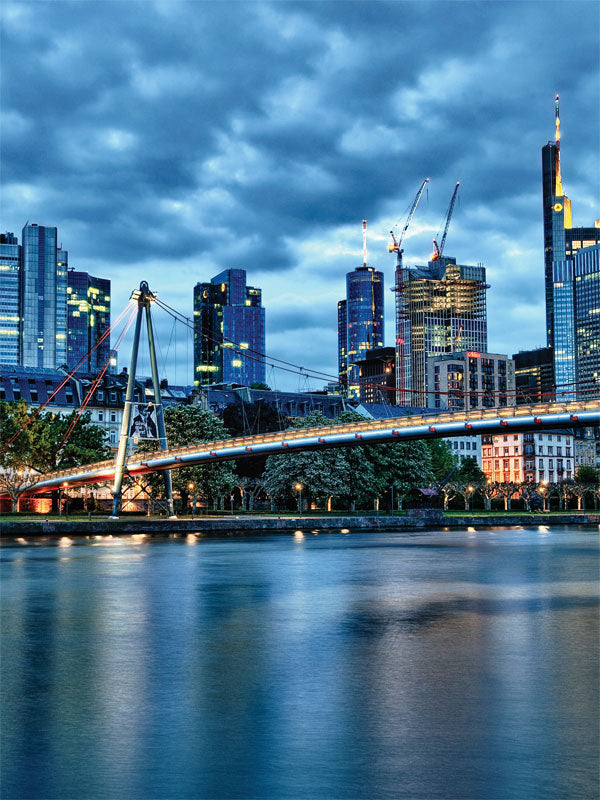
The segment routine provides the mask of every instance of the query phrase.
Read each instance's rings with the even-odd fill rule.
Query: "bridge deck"
[[[548,403],[464,411],[430,413],[377,420],[370,420],[330,425],[317,428],[291,428],[284,431],[198,443],[185,447],[132,455],[126,461],[126,471],[130,474],[141,474],[153,471],[213,461],[286,451],[286,449],[313,449],[319,446],[333,447],[389,440],[395,437],[408,439],[473,435],[494,431],[521,430],[526,428],[587,426],[600,424],[600,403],[596,401],[572,401],[560,403]],[[46,474],[30,490],[36,492],[65,485],[78,485],[108,481],[114,477],[114,460],[109,460]]]

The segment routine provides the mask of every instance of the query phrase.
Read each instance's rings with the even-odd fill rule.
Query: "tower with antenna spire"
[[[384,346],[384,278],[383,273],[367,263],[367,221],[362,220],[363,244],[363,264],[346,275],[346,298],[338,302],[338,367],[340,384],[347,389],[349,397],[359,397],[359,366],[355,363],[365,358],[365,351]]]
[[[546,322],[547,346],[552,348],[554,364],[554,382],[557,387],[557,398],[570,399],[580,370],[577,363],[586,357],[578,352],[577,331],[586,327],[581,321],[576,324],[577,289],[574,270],[578,251],[600,244],[600,220],[592,227],[573,227],[571,201],[564,191],[561,164],[561,137],[559,103],[559,94],[555,98],[555,139],[547,143],[542,149],[542,177]]]

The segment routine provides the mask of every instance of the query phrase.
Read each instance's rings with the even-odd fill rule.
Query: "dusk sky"
[[[337,302],[345,294],[345,274],[362,262],[362,218],[368,221],[368,262],[385,273],[386,344],[393,345],[393,256],[386,251],[391,227],[398,231],[423,177],[431,180],[405,241],[405,263],[425,264],[457,180],[462,183],[444,253],[465,264],[483,263],[487,269],[489,351],[507,354],[545,344],[544,318],[541,174],[541,147],[554,136],[554,95],[560,93],[563,187],[572,200],[574,225],[591,225],[600,215],[598,2],[343,2],[98,2],[4,2],[2,14],[2,228],[19,234],[26,221],[56,226],[72,266],[112,280],[113,318],[143,278],[165,302],[192,316],[192,287],[228,267],[246,268],[249,283],[262,288],[267,323],[266,346],[268,354],[337,375]],[[168,378],[183,384],[192,381],[191,357],[181,328],[167,356],[172,321],[157,308],[155,317]],[[267,383],[278,389],[320,388],[326,382],[267,371]],[[122,345],[119,362],[128,364],[127,344]]]

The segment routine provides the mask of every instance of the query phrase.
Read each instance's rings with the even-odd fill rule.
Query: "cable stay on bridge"
[[[7,442],[2,450],[0,455],[4,455],[13,443],[39,415],[44,409],[54,398],[59,392],[75,375],[78,371],[89,359],[94,352],[111,333],[115,329],[131,307],[129,302],[122,310],[115,321],[112,323],[97,341],[80,360],[74,368],[61,382],[54,391],[50,394],[45,402],[38,407],[34,412]]]

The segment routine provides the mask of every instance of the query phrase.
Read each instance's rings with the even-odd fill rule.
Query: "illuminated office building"
[[[554,396],[554,383],[553,352],[551,348],[546,347],[525,351],[520,351],[513,355],[515,366],[516,399],[517,405],[546,401]]]
[[[57,228],[28,223],[22,230],[22,240],[20,282],[20,362],[25,366],[41,367],[53,369],[67,364],[67,328],[66,309],[68,252],[57,246]]]
[[[513,360],[506,355],[472,351],[464,351],[428,358],[428,385],[432,391],[428,396],[427,407],[454,411],[511,406],[515,404],[515,369]]]
[[[338,302],[338,358],[340,383],[348,386],[348,396],[359,398],[359,362],[363,360],[367,351],[384,346],[384,278],[382,272],[364,264],[346,275],[346,299]]]
[[[19,302],[19,288],[21,249],[17,237],[12,233],[0,234],[0,363],[15,365],[19,363],[19,323],[20,319]]]
[[[600,242],[600,220],[592,227],[573,227],[571,202],[564,192],[562,183],[560,149],[560,126],[558,100],[558,94],[555,103],[555,140],[542,147],[542,176],[545,288],[547,346],[555,350],[554,357],[555,383],[559,385],[575,375],[577,367],[569,361],[577,357],[577,352],[571,338],[571,329],[574,325],[575,309],[566,309],[567,297],[570,291],[565,284],[573,283],[575,254],[581,249],[592,247]],[[565,330],[557,330],[561,326],[565,326]]]
[[[256,382],[264,383],[267,374],[264,361],[265,343],[265,309],[261,306],[262,294],[261,289],[246,285],[246,271],[242,269],[228,269],[218,274],[208,283],[198,283],[194,288],[194,385],[230,383],[247,386]]]
[[[67,349],[67,366],[72,370],[92,350],[110,326],[110,280],[91,276],[87,272],[70,269],[68,273],[67,298],[67,324],[68,328]],[[103,368],[110,354],[110,336],[106,336],[91,354],[88,361],[82,364],[82,370],[93,373]]]
[[[401,405],[426,407],[434,387],[429,385],[428,359],[457,352],[473,351],[487,353],[486,274],[484,266],[457,265],[455,258],[443,256],[425,266],[403,267],[396,270],[396,369],[397,403]]]

